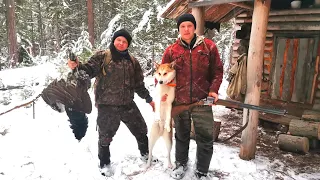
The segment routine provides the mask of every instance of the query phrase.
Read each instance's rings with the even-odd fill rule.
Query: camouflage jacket
[[[99,51],[91,57],[87,63],[79,65],[79,69],[85,70],[88,75],[92,78],[96,77],[95,101],[97,105],[101,104],[108,105],[127,105],[133,101],[134,96],[134,92],[135,92],[148,103],[152,101],[149,91],[145,88],[143,72],[139,63],[135,58],[132,58],[132,61],[124,59],[116,61],[111,60],[108,64],[104,63],[105,61],[106,55],[105,51]],[[102,70],[103,65],[107,75],[103,75]]]
[[[223,74],[223,65],[220,58],[217,48],[215,44],[212,40],[205,38],[201,36],[197,36],[194,46],[190,48],[179,38],[175,43],[168,47],[165,51],[162,59],[162,63],[169,63],[175,60],[176,64],[175,68],[177,73],[176,76],[176,94],[175,99],[176,103],[189,104],[198,101],[203,98],[207,97],[209,92],[214,92],[218,93],[218,91],[222,82]]]

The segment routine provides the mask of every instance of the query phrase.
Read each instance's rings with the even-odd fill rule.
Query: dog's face
[[[154,75],[157,80],[159,84],[166,84],[170,82],[175,78],[176,74],[176,72],[174,68],[175,66],[175,62],[170,63],[160,64],[155,63],[155,65],[156,71]]]

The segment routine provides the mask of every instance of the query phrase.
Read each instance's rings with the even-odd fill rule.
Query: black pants
[[[99,105],[98,108],[98,113],[97,122],[99,135],[98,152],[98,156],[100,160],[100,165],[106,164],[110,164],[110,150],[109,146],[120,125],[121,121],[128,127],[130,131],[136,138],[141,155],[148,154],[148,143],[147,130],[147,126],[138,108],[134,102],[133,102],[128,105],[121,106]]]
[[[186,111],[180,114],[174,118],[175,123],[175,127],[176,151],[175,153],[176,161],[182,164],[186,164],[188,160],[189,148],[190,139],[191,123],[191,117],[194,123],[195,131],[195,139],[197,144],[196,161],[196,166],[197,170],[203,173],[207,173],[208,171],[213,152],[213,121],[214,121],[211,106],[199,106],[194,108],[191,114]]]

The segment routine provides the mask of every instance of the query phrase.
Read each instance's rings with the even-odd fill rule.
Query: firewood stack
[[[290,121],[288,134],[283,134],[279,135],[278,141],[279,147],[281,150],[305,154],[311,149],[319,149],[320,131],[320,112],[318,111],[307,110],[303,112],[302,119],[293,119]]]

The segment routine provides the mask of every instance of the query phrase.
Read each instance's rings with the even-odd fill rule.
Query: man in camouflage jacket
[[[162,59],[162,63],[176,62],[176,92],[174,105],[191,104],[196,102],[209,96],[214,97],[216,102],[218,99],[218,91],[222,82],[223,72],[223,67],[216,45],[212,40],[199,36],[195,34],[196,22],[192,14],[184,14],[177,19],[177,24],[180,36],[175,43],[169,46],[165,51]],[[190,138],[191,124],[191,120],[192,118],[195,128],[195,139],[197,144],[196,163],[196,169],[195,176],[199,178],[203,176],[207,176],[208,170],[213,152],[213,116],[211,106],[199,106],[193,109],[190,115],[187,111],[183,112],[176,117],[174,117],[175,127],[176,150],[175,154],[176,160],[176,166],[171,175],[175,179],[182,179],[187,169],[188,155]]]
[[[136,138],[141,155],[146,159],[148,152],[148,147],[147,126],[138,108],[133,100],[135,92],[154,108],[154,104],[148,90],[145,87],[143,73],[138,61],[131,55],[129,53],[127,49],[132,39],[129,33],[123,29],[115,32],[108,51],[99,51],[92,56],[87,63],[83,64],[69,60],[68,64],[71,69],[78,67],[79,70],[85,70],[88,75],[92,78],[96,77],[95,98],[96,104],[98,111],[97,123],[99,135],[99,139],[98,148],[99,146],[98,156],[100,160],[100,166],[102,174],[108,176],[106,169],[110,168],[110,150],[109,146],[119,127],[121,121],[128,127],[130,131]],[[108,55],[111,56],[111,61],[107,62],[106,61]]]

